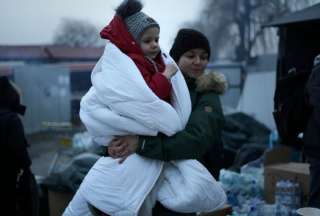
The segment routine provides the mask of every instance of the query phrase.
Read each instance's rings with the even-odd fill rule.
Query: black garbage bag
[[[237,151],[233,165],[228,169],[236,172],[240,172],[241,167],[246,164],[247,164],[252,161],[256,160],[262,156],[263,156],[264,153],[267,147],[260,144],[250,143],[249,144],[245,144]]]
[[[67,165],[57,168],[44,180],[43,184],[47,186],[51,190],[63,192],[69,192],[73,193],[77,191],[82,181],[90,169],[100,157],[99,155],[91,153],[82,153],[78,155],[71,159],[71,160]]]
[[[260,154],[260,146],[263,150],[268,146],[269,137],[271,132],[266,126],[245,113],[238,112],[230,114],[225,117],[226,121],[222,132],[222,136],[224,148],[224,154],[223,167],[228,168],[235,165],[237,167],[245,161],[249,161],[254,158],[258,157]],[[243,150],[242,147],[249,145],[253,145],[257,146],[257,154],[254,154],[255,148],[252,149],[253,152],[247,153],[246,146]],[[234,168],[237,170],[239,168]]]
[[[222,134],[225,148],[236,153],[244,144],[253,143],[259,144],[265,146],[268,144],[269,137],[271,132],[265,125],[259,122],[252,117],[244,113],[238,112],[239,113],[234,113],[226,116],[226,122]]]

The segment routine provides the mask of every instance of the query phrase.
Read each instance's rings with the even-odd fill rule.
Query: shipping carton
[[[73,195],[72,193],[67,193],[54,191],[52,190],[48,190],[48,198],[49,206],[50,216],[61,216],[64,210],[72,199]]]
[[[306,203],[309,191],[309,181],[310,177],[309,168],[309,163],[300,163],[291,162],[287,163],[266,166],[264,169],[264,187],[265,199],[267,203],[274,203],[275,189],[277,181],[282,180],[292,180],[296,181],[300,184],[303,196],[302,201]]]
[[[293,152],[292,148],[291,148],[287,146],[278,146],[271,149],[266,150],[265,155],[264,162],[264,166],[265,166],[282,163],[286,163],[291,161]]]

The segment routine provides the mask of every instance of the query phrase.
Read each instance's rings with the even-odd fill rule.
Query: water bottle
[[[291,215],[289,214],[291,210],[290,206],[292,203],[292,201],[291,184],[289,181],[285,180],[281,180],[276,183],[275,195],[275,199],[276,211],[275,209],[276,214],[274,215],[279,216],[284,216]]]
[[[302,195],[302,191],[299,183],[297,182],[292,183],[294,184],[294,202],[293,209],[295,210],[301,207],[301,203],[302,199],[301,200]]]
[[[291,215],[291,211],[287,206],[279,204],[276,204],[275,207],[275,216],[289,216]]]
[[[289,215],[301,206],[301,189],[299,183],[289,180],[281,180],[276,183],[275,198],[275,202],[277,207],[276,209],[277,215]]]
[[[286,186],[285,181],[281,180],[279,181],[277,181],[275,191],[275,203],[278,205],[282,205],[284,201],[285,195],[286,197],[285,188]]]
[[[269,139],[268,148],[271,149],[273,148],[275,143],[277,143],[277,142],[279,138],[278,132],[276,130],[272,130],[269,136]]]

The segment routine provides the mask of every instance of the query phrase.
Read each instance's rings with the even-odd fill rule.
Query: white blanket
[[[226,200],[225,192],[210,174],[205,167],[195,160],[184,160],[165,163],[161,161],[148,159],[134,154],[127,158],[123,164],[118,164],[118,160],[107,157],[100,158],[87,174],[76,195],[69,205],[64,215],[86,215],[81,210],[85,206],[79,200],[83,199],[110,215],[137,215],[142,204],[156,184],[158,189],[155,194],[156,198],[167,208],[180,212],[207,212],[217,208],[224,204]],[[170,136],[183,129],[187,123],[191,110],[191,102],[187,86],[180,71],[171,79],[172,87],[172,106],[159,98],[149,89],[141,74],[133,61],[110,42],[108,42],[103,55],[95,66],[91,77],[93,86],[83,98],[81,102],[80,116],[88,131],[96,141],[105,146],[116,135],[125,135],[132,134],[153,136],[160,132]],[[171,58],[164,58],[165,62],[174,62]],[[156,182],[161,174],[161,181]]]

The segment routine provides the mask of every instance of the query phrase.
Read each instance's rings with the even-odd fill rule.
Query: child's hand
[[[166,68],[164,72],[163,73],[164,76],[168,79],[169,79],[173,76],[175,75],[178,70],[178,68],[173,64],[169,64],[165,66],[167,67]]]
[[[124,161],[127,157],[135,152],[138,146],[138,136],[128,135],[126,136],[117,137],[116,139],[112,140],[109,146],[108,147],[108,151],[109,155],[113,158],[120,158],[119,163],[123,163]]]

